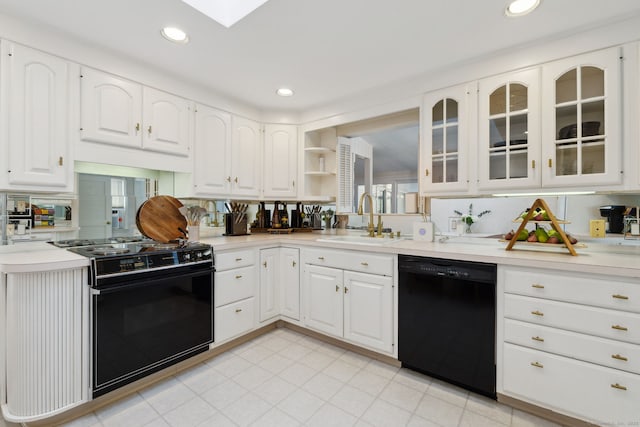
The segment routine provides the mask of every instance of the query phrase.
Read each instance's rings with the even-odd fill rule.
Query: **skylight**
[[[181,0],[227,28],[230,27],[268,1],[266,0]]]

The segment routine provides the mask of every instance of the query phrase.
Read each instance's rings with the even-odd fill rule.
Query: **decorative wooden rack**
[[[553,229],[557,232],[565,246],[571,255],[576,256],[577,252],[562,228],[561,229],[560,224],[567,224],[570,222],[557,220],[543,199],[536,199],[528,211],[514,235],[507,245],[506,250],[512,250],[516,243],[522,243],[531,245],[536,243],[518,241],[517,238],[519,234],[526,226],[526,224],[530,222],[535,223],[549,223]],[[548,215],[549,219],[548,221],[537,221],[532,219],[537,208],[544,209]],[[546,247],[551,247],[553,244],[542,243]]]

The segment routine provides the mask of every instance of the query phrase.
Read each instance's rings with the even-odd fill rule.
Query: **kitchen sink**
[[[391,244],[403,240],[403,237],[397,238],[399,237],[389,238],[388,236],[380,237],[370,237],[365,234],[363,235],[343,235],[327,237],[322,237],[315,240],[321,242],[337,243],[352,244],[370,246],[382,246]]]

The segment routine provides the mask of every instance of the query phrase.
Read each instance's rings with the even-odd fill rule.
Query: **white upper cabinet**
[[[62,59],[18,44],[2,41],[2,120],[3,124],[2,143],[3,151],[0,155],[4,160],[0,161],[4,170],[0,179],[0,186],[9,189],[26,189],[44,191],[73,191],[73,160],[69,154],[69,88],[70,64]]]
[[[469,191],[468,176],[469,142],[468,140],[470,126],[469,105],[475,105],[476,95],[475,84],[457,86],[429,93],[424,96],[423,103],[423,134],[422,161],[420,174],[423,181],[422,189],[424,194],[433,194]]]
[[[191,102],[186,99],[148,87],[143,87],[143,121],[144,127],[142,149],[184,156],[188,156],[190,148]]]
[[[257,122],[240,117],[234,116],[232,120],[233,130],[232,134],[231,155],[231,171],[228,177],[232,188],[231,194],[235,196],[252,197],[259,197],[261,177],[262,140],[261,125]]]
[[[478,116],[479,141],[478,146],[478,188],[481,190],[531,188],[540,186],[540,70],[536,68],[480,80],[478,97],[479,101]]]
[[[190,153],[192,103],[186,99],[99,71],[83,67],[81,74],[81,136],[82,140],[135,148],[187,157]]]
[[[296,183],[298,167],[297,166],[297,149],[298,145],[297,136],[297,127],[294,125],[265,125],[264,178],[264,197],[271,198],[295,198],[297,195],[297,188]]]
[[[81,139],[87,141],[98,142],[137,148],[141,148],[142,144],[142,85],[106,73],[83,67],[81,71]]]
[[[617,184],[621,182],[621,107],[620,52],[617,47],[549,63],[543,66],[543,144],[542,151],[543,168],[542,182],[543,186],[560,187],[603,185]]]
[[[197,105],[195,115],[194,162],[193,182],[195,194],[212,195],[224,195],[229,193],[231,185],[228,179],[230,177],[231,155],[230,145],[231,137],[231,117],[228,113],[203,105]]]

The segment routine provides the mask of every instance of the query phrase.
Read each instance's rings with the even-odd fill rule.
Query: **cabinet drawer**
[[[249,267],[239,268],[215,273],[215,288],[214,297],[215,306],[218,307],[243,299],[254,296],[257,282],[257,266],[251,266]]]
[[[218,343],[250,331],[255,327],[255,298],[252,297],[247,299],[223,306],[215,309],[214,332],[215,343]]]
[[[546,271],[542,272],[533,271],[526,269],[508,267],[504,269],[505,292],[590,305],[640,313],[640,282],[631,280],[627,281],[609,277],[594,277],[578,273],[550,272]]]
[[[394,255],[388,255],[375,254],[364,252],[342,251],[324,249],[308,249],[303,251],[303,263],[347,270],[363,272],[380,275],[390,276],[394,276]]]
[[[587,419],[600,425],[633,425],[638,422],[638,403],[640,399],[640,376],[634,374],[570,359],[510,344],[504,344],[503,386],[505,394],[541,405],[578,418]]]
[[[624,312],[574,304],[528,297],[517,295],[505,294],[504,301],[504,317],[573,331],[632,343],[640,345],[640,315],[633,313]]]
[[[256,264],[256,250],[242,250],[240,251],[235,251],[219,253],[215,253],[215,266],[217,271],[221,271],[241,267],[250,266]]]
[[[509,319],[505,319],[504,326],[504,340],[510,343],[577,359],[640,374],[640,346],[633,344],[577,333]]]

